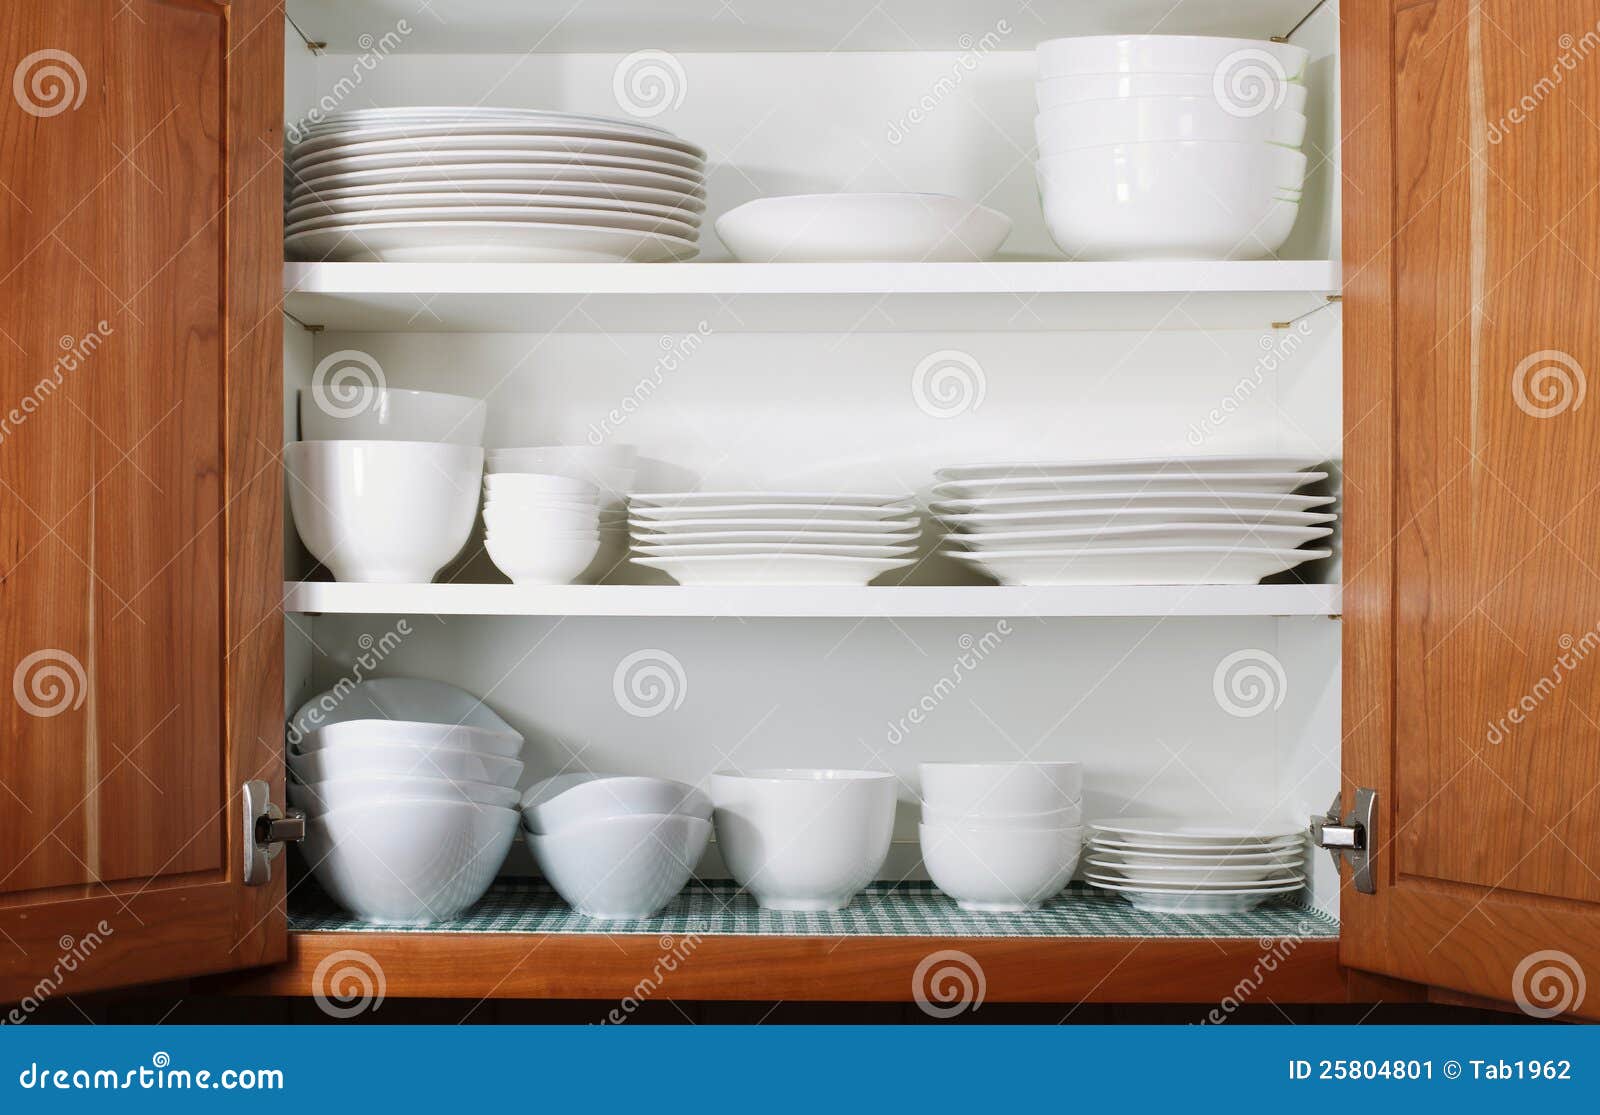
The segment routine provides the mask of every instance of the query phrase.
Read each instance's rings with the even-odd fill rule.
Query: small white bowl
[[[366,744],[327,749],[303,755],[291,751],[287,756],[288,766],[300,782],[310,784],[333,780],[401,776],[437,778],[453,781],[480,781],[502,786],[515,786],[525,766],[521,760],[462,750],[438,749],[430,750],[403,744]]]
[[[292,779],[287,780],[286,791],[291,804],[314,815],[345,807],[381,803],[401,803],[420,800],[466,801],[499,808],[516,807],[519,795],[513,787],[469,780],[452,781],[432,778],[395,776],[332,780],[304,785]]]
[[[309,820],[302,850],[319,882],[335,902],[362,920],[380,924],[420,925],[450,919],[480,899],[502,865],[518,826],[518,812],[470,802],[413,800],[408,802],[358,805],[332,810]]]
[[[290,477],[290,499],[295,525],[308,550],[341,581],[377,583],[426,583],[461,550],[470,534],[475,517],[484,450],[473,446],[403,441],[307,441],[289,445],[283,454]]]
[[[336,383],[299,389],[300,432],[302,440],[381,440],[429,442],[481,446],[486,422],[486,403],[480,399],[436,392],[352,385],[347,388]]]
[[[1018,912],[1034,909],[1061,891],[1071,879],[1082,850],[1082,829],[1002,829],[965,825],[921,825],[919,831],[923,863],[936,886],[966,910],[993,912]]]
[[[1040,80],[1077,74],[1154,73],[1212,74],[1220,70],[1228,74],[1246,65],[1272,79],[1293,82],[1303,81],[1310,54],[1306,49],[1286,43],[1244,38],[1145,34],[1131,35],[1072,36],[1042,41],[1036,45],[1037,72]]]
[[[490,495],[499,498],[528,499],[538,498],[547,499],[556,498],[598,504],[600,489],[589,481],[561,475],[526,473],[496,472],[486,475],[484,479],[485,488]]]
[[[1286,107],[1245,116],[1231,110],[1211,96],[1198,97],[1146,97],[1065,105],[1040,113],[1035,120],[1035,135],[1041,155],[1049,156],[1083,148],[1104,147],[1125,143],[1186,141],[1273,144],[1298,149],[1304,140],[1308,118]]]
[[[484,541],[486,551],[496,566],[515,583],[547,585],[571,583],[590,566],[599,549],[598,535],[564,539],[556,536],[534,540],[519,537],[502,542],[497,534],[487,534]]]
[[[724,772],[711,775],[710,786],[718,846],[734,879],[765,908],[798,911],[840,910],[876,876],[888,853],[895,811],[895,776],[889,772],[821,769],[767,769],[744,773]]]
[[[563,511],[519,511],[508,513],[503,509],[490,506],[485,508],[484,522],[488,532],[532,538],[554,535],[566,536],[596,534],[600,527],[600,519],[593,510],[585,512]]]
[[[1305,113],[1309,88],[1303,84],[1277,81],[1268,69],[1260,75],[1240,75],[1239,84],[1231,86],[1215,73],[1083,73],[1041,80],[1036,83],[1037,104],[1041,112],[1069,104],[1103,100],[1158,96],[1200,96],[1229,97],[1244,111],[1283,107],[1299,113]]]
[[[920,262],[987,260],[998,251],[1013,225],[1008,215],[949,195],[910,193],[837,193],[766,197],[736,207],[715,220],[716,232],[737,260],[751,262],[898,261]]]
[[[573,825],[549,834],[524,833],[524,838],[540,870],[555,890],[579,912],[596,919],[635,919],[653,916],[683,888],[704,852],[712,827],[705,819],[684,814],[654,815],[647,814],[606,818]]]
[[[524,738],[517,733],[493,731],[469,726],[375,719],[343,721],[314,730],[298,741],[290,741],[294,753],[307,754],[331,748],[372,744],[399,744],[419,747],[425,750],[439,749],[468,751],[511,758],[519,757],[524,745]]]
[[[994,821],[1013,816],[1046,813],[1081,807],[1083,788],[1082,763],[1072,761],[1026,762],[922,762],[918,768],[924,807],[946,816]]]
[[[522,809],[526,830],[536,834],[555,833],[575,825],[621,816],[683,814],[709,821],[712,815],[712,803],[702,792],[685,783],[641,776],[609,776],[584,780]]]
[[[923,823],[933,825],[970,825],[993,829],[1015,829],[1082,828],[1083,813],[1081,804],[1070,805],[1054,811],[1022,814],[1004,814],[987,812],[987,806],[970,813],[942,811],[924,804],[922,815]]]

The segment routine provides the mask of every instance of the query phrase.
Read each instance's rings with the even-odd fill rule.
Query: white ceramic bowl
[[[300,782],[310,784],[339,779],[362,779],[399,776],[435,778],[453,781],[480,781],[502,786],[514,786],[520,777],[524,765],[521,760],[473,752],[442,749],[429,750],[402,744],[365,744],[328,749],[302,755],[291,751],[287,756],[288,766]]]
[[[1200,97],[1146,97],[1066,105],[1040,113],[1035,120],[1035,134],[1041,155],[1049,156],[1083,148],[1110,146],[1123,143],[1192,141],[1242,143],[1269,143],[1298,149],[1304,140],[1307,117],[1287,108],[1241,116],[1210,96]]]
[[[610,776],[603,773],[577,771],[545,777],[531,784],[525,791],[521,800],[521,805],[524,810],[548,800],[576,785]]]
[[[1310,55],[1306,49],[1289,44],[1256,39],[1207,36],[1151,35],[1100,35],[1067,37],[1041,41],[1036,48],[1038,78],[1042,80],[1074,74],[1155,73],[1210,74],[1221,70],[1230,74],[1248,68],[1276,81],[1302,82]]]
[[[1018,814],[995,814],[982,811],[987,807],[980,805],[977,812],[965,813],[944,811],[924,805],[922,812],[922,823],[932,825],[973,825],[990,829],[1023,829],[1082,828],[1083,814],[1081,803],[1046,812]]]
[[[600,493],[598,487],[589,481],[573,477],[550,474],[497,472],[485,475],[484,486],[491,497],[519,500],[538,500],[559,499],[597,505]]]
[[[761,198],[730,210],[715,221],[716,232],[736,259],[747,262],[894,261],[965,261],[990,259],[998,250],[1011,230],[1011,218],[995,210],[948,195],[909,193],[836,193]]]
[[[485,525],[492,532],[506,535],[517,534],[529,536],[591,534],[597,530],[600,522],[599,513],[594,507],[585,510],[571,509],[531,508],[504,505],[494,502],[485,505],[483,514]]]
[[[466,544],[476,513],[484,450],[474,446],[398,441],[313,441],[290,444],[283,454],[291,478],[290,501],[297,529],[308,550],[341,581],[384,583],[428,583]]]
[[[1074,761],[1036,762],[922,762],[918,769],[924,807],[946,816],[967,820],[1003,818],[1080,808],[1083,789],[1082,764]]]
[[[1170,96],[1209,96],[1234,105],[1240,112],[1261,111],[1280,107],[1304,114],[1309,88],[1303,84],[1279,81],[1266,74],[1253,81],[1245,77],[1231,87],[1214,72],[1203,73],[1083,73],[1041,80],[1036,83],[1037,104],[1041,112],[1064,105],[1084,102],[1135,97]]]
[[[384,721],[397,730],[411,730],[404,725],[466,727],[515,738],[520,742],[522,737],[483,700],[465,689],[438,680],[397,677],[364,680],[348,687],[340,685],[312,697],[299,708],[292,719],[288,735],[291,746],[307,743],[330,726],[358,721]],[[424,730],[426,739],[437,738]]]
[[[549,834],[524,833],[524,838],[541,872],[554,888],[578,912],[597,919],[635,919],[653,916],[684,887],[703,853],[711,833],[711,823],[702,818],[683,814],[657,815],[646,814],[606,818],[573,825]]]
[[[358,805],[337,809],[309,819],[302,849],[319,882],[338,904],[362,920],[382,924],[428,924],[454,917],[480,899],[500,868],[519,825],[517,811],[468,802],[412,800],[400,805],[389,803]]]
[[[766,909],[818,911],[841,909],[875,877],[887,856],[895,812],[895,777],[889,772],[821,769],[773,769],[712,774],[710,784],[718,846],[734,879]]]
[[[1037,169],[1047,227],[1058,246],[1073,258],[1142,259],[1245,259],[1271,256],[1288,237],[1298,213],[1298,202],[1278,199],[1278,186],[1298,187],[1306,166],[1304,153],[1268,144],[1190,142],[1125,144],[1104,148],[1088,148],[1039,159]]]
[[[664,779],[636,776],[611,776],[584,780],[523,809],[525,827],[534,834],[547,834],[562,831],[571,826],[620,816],[683,814],[709,821],[712,815],[712,802],[701,792],[688,784]]]
[[[525,740],[519,734],[495,732],[466,726],[377,719],[340,722],[312,732],[298,742],[290,741],[295,753],[307,754],[331,748],[372,744],[400,744],[428,749],[462,750],[511,758],[519,757]]]
[[[300,431],[302,440],[384,440],[430,442],[481,446],[486,422],[486,403],[481,399],[435,392],[331,383],[299,390]]]
[[[1082,850],[1082,829],[1002,829],[961,824],[951,825],[921,824],[919,830],[923,862],[934,884],[963,908],[974,911],[1013,912],[1034,909],[1066,887],[1077,865]]]
[[[567,537],[552,535],[535,539],[518,536],[503,541],[497,533],[489,533],[484,538],[485,549],[496,566],[516,584],[570,584],[589,567],[599,549],[598,534]]]
[[[395,776],[332,780],[306,785],[289,778],[286,789],[290,803],[314,815],[345,807],[381,803],[403,803],[422,800],[466,801],[499,808],[516,807],[519,795],[513,787],[469,780],[452,781],[432,778]]]

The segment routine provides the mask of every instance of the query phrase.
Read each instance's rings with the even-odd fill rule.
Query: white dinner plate
[[[1105,883],[1093,883],[1098,888],[1122,895],[1136,908],[1147,912],[1195,916],[1239,914],[1253,909],[1275,895],[1294,893],[1304,888],[1302,884],[1290,884],[1276,890],[1228,892],[1166,891],[1136,886],[1127,886]]]
[[[1203,843],[1236,842],[1245,843],[1305,838],[1304,825],[1294,824],[1284,828],[1286,822],[1245,825],[1229,822],[1192,822],[1160,817],[1136,816],[1088,822],[1088,827],[1096,834],[1105,834],[1120,839],[1147,838],[1170,842],[1193,841]]]
[[[1111,584],[1125,585],[1251,584],[1307,561],[1330,556],[1331,550],[1225,548],[1221,547],[1110,547],[1097,549],[967,552],[946,551],[950,557],[975,565],[1007,585],[1036,585]]]
[[[1307,527],[1319,526],[1334,522],[1337,517],[1334,513],[1169,506],[1158,505],[1147,508],[998,513],[966,513],[941,517],[944,522],[965,534],[992,536],[1009,533],[1032,533],[1089,526],[1134,525],[1173,523],[1233,524],[1242,527],[1270,526]]]
[[[1155,457],[1053,462],[1004,462],[950,466],[935,470],[935,474],[941,481],[977,481],[1021,477],[1049,478],[1093,473],[1106,474],[1129,472],[1277,472],[1306,470],[1321,464],[1324,458],[1304,456],[1274,456],[1244,455],[1240,456],[1177,457]]]
[[[294,177],[291,201],[296,202],[310,196],[323,196],[327,190],[420,182],[436,187],[440,182],[463,188],[477,188],[482,183],[520,179],[531,186],[577,183],[600,187],[644,187],[702,200],[706,197],[704,183],[654,171],[567,161],[518,162],[484,161],[436,162],[404,167],[381,167]]]
[[[793,504],[854,506],[904,505],[910,501],[906,495],[831,492],[687,491],[665,493],[629,493],[630,503],[641,508],[690,507],[694,506],[748,504],[786,505]]]
[[[968,533],[948,535],[949,540],[983,552],[992,550],[1050,548],[1058,545],[1094,547],[1099,546],[1246,546],[1289,549],[1333,533],[1330,527],[1251,526],[1235,524],[1190,524],[1171,522],[1130,525],[1114,523],[1041,531]]]
[[[699,250],[694,241],[654,233],[581,225],[541,224],[537,222],[455,222],[419,223],[364,223],[298,233],[285,239],[285,249],[293,258],[369,262],[605,262],[620,261],[657,262],[692,258]]]
[[[957,499],[936,501],[929,506],[935,513],[951,519],[970,514],[1059,513],[1069,511],[1111,510],[1174,506],[1225,511],[1265,510],[1280,511],[1302,511],[1334,502],[1337,496],[1318,494],[1289,494],[1254,491],[1197,491],[1163,492],[1138,491],[1125,487],[1077,495],[1053,493],[977,499]]]
[[[314,198],[296,205],[285,213],[286,224],[329,216],[388,213],[398,209],[426,208],[447,210],[451,215],[467,215],[512,209],[523,213],[573,209],[665,218],[680,222],[690,229],[697,229],[701,221],[700,215],[685,209],[650,202],[620,201],[602,197],[551,194],[479,193],[457,191],[453,192],[418,192],[403,194],[384,193],[351,198],[333,199]]]
[[[1189,850],[1165,852],[1116,847],[1107,842],[1096,840],[1089,844],[1089,854],[1108,862],[1157,867],[1187,867],[1212,865],[1265,866],[1294,866],[1303,863],[1305,845],[1303,841],[1290,843],[1271,851],[1251,852]]]
[[[866,558],[894,558],[914,553],[915,545],[853,545],[802,541],[779,543],[683,543],[675,542],[647,545],[636,540],[633,545],[634,553],[648,557],[741,556],[757,557],[787,554]]]
[[[1084,879],[1097,885],[1133,886],[1154,891],[1210,893],[1259,892],[1274,893],[1297,888],[1305,883],[1305,874],[1297,872],[1284,876],[1247,881],[1240,879],[1208,879],[1197,877],[1193,879],[1167,880],[1148,878],[1131,879],[1119,873],[1109,873],[1093,870],[1085,870]]]
[[[657,233],[692,241],[698,237],[698,230],[685,222],[653,215],[595,209],[506,207],[478,208],[425,207],[385,209],[352,214],[340,214],[304,219],[285,226],[286,235],[321,229],[345,227],[354,224],[374,224],[493,221],[519,223],[531,221],[540,224],[582,225]]]
[[[1211,492],[1227,489],[1242,488],[1260,493],[1289,493],[1304,485],[1326,479],[1328,473],[1319,471],[1245,472],[1214,471],[1210,472],[1190,471],[1181,473],[1154,472],[1084,473],[1052,479],[1025,477],[978,481],[949,481],[934,485],[930,491],[942,500],[980,500],[1039,494],[1070,495],[1128,491],[1147,492]]]
[[[919,531],[835,531],[786,528],[772,531],[754,530],[700,530],[673,532],[634,531],[634,543],[642,548],[649,546],[689,544],[746,544],[875,546],[914,543],[919,536]]]
[[[689,194],[650,187],[582,181],[543,181],[514,178],[494,178],[457,181],[444,178],[426,178],[419,175],[386,183],[352,186],[318,191],[315,195],[306,195],[294,205],[296,209],[318,204],[380,205],[416,197],[418,204],[470,203],[485,198],[496,204],[557,204],[577,202],[630,208],[634,206],[658,208],[670,214],[688,213],[698,222],[706,206],[704,201]]]
[[[547,138],[580,141],[625,142],[649,149],[669,151],[703,165],[705,150],[675,136],[618,125],[570,121],[520,121],[504,119],[495,121],[469,121],[407,122],[317,130],[292,147],[293,159],[297,161],[327,150],[358,144],[385,142],[409,143],[420,149],[434,149],[450,141],[489,139],[492,147],[502,139]]]
[[[601,138],[540,133],[536,131],[529,134],[480,134],[476,132],[445,134],[419,141],[406,136],[350,142],[327,142],[313,150],[316,140],[295,150],[288,161],[292,171],[304,172],[317,166],[370,157],[411,154],[450,158],[458,151],[501,151],[521,157],[548,152],[582,159],[615,158],[646,161],[676,168],[677,173],[703,178],[704,161],[700,157],[668,147],[625,139]]]
[[[628,525],[637,532],[670,537],[710,531],[737,531],[766,534],[829,532],[844,534],[857,538],[864,536],[875,539],[887,535],[920,534],[920,525],[915,519],[861,518],[832,518],[797,514],[792,517],[688,517],[672,519],[654,518],[631,518]],[[700,509],[686,509],[686,513],[692,516]]]
[[[1113,862],[1092,855],[1085,862],[1103,878],[1139,883],[1145,882],[1184,885],[1201,881],[1213,886],[1236,884],[1241,886],[1268,883],[1304,882],[1306,876],[1293,865],[1275,864],[1236,864],[1218,863],[1172,867]]]
[[[555,145],[536,146],[530,143],[525,145],[456,148],[427,151],[408,149],[389,151],[333,153],[331,157],[311,163],[293,163],[290,167],[291,180],[298,181],[375,169],[447,168],[460,163],[492,163],[541,167],[548,165],[578,165],[602,171],[616,169],[646,172],[689,186],[703,185],[703,177],[699,171],[663,160],[629,155],[567,150]]]
[[[1292,853],[1297,855],[1304,854],[1305,839],[1303,834],[1271,841],[1203,844],[1191,842],[1170,842],[1154,840],[1122,841],[1092,836],[1088,845],[1091,851],[1127,855],[1136,854],[1167,856],[1206,856],[1231,859],[1236,857],[1279,856]]]
[[[770,556],[705,556],[652,558],[634,557],[635,564],[663,570],[682,585],[704,585],[727,586],[755,584],[833,586],[862,586],[883,573],[912,564],[913,558],[856,558],[819,555],[774,555]]]
[[[401,106],[346,109],[324,114],[303,126],[301,130],[309,133],[324,129],[335,129],[373,122],[399,121],[403,122],[445,120],[561,120],[625,126],[662,134],[671,134],[664,129],[635,120],[552,110],[480,105],[459,105],[455,106]]]

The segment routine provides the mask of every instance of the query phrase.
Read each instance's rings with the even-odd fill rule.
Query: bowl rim
[[[774,784],[807,784],[831,782],[860,782],[865,783],[895,780],[897,776],[891,771],[845,768],[767,767],[744,772],[735,770],[714,771],[710,777],[724,780]]]

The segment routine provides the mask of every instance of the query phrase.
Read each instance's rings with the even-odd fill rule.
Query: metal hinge
[[[271,877],[271,862],[283,851],[285,842],[298,842],[304,839],[306,819],[304,812],[293,808],[285,810],[270,801],[270,787],[265,781],[253,780],[245,783],[243,788],[244,804],[244,885],[261,886],[269,882]]]
[[[1369,788],[1358,788],[1354,808],[1341,817],[1342,795],[1337,794],[1325,816],[1311,818],[1310,825],[1312,840],[1316,845],[1329,851],[1337,868],[1348,863],[1352,870],[1352,884],[1359,893],[1376,893],[1373,865],[1376,837],[1374,829],[1377,793]]]

